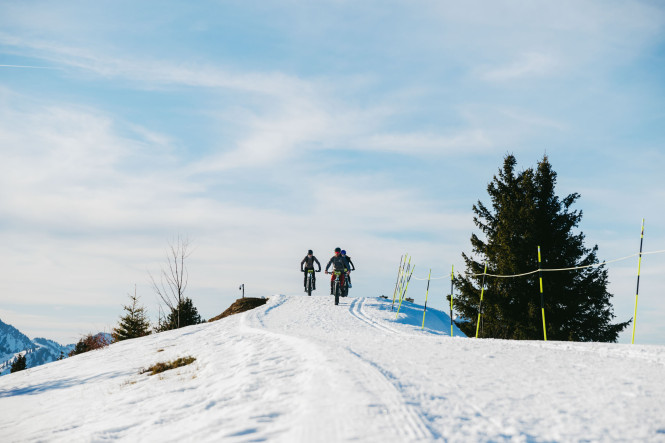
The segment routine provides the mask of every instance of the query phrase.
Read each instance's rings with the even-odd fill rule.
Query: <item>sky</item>
[[[165,266],[168,247],[179,238],[190,240],[188,293],[204,319],[220,314],[239,294],[243,283],[248,297],[300,293],[302,280],[298,264],[310,248],[325,266],[336,245],[346,249],[356,265],[352,293],[364,296],[392,295],[401,255],[409,252],[418,278],[448,275],[451,266],[463,271],[462,252],[470,253],[474,202],[490,202],[485,189],[508,153],[516,156],[519,170],[533,167],[546,154],[558,174],[557,195],[582,194],[573,208],[584,211],[580,226],[589,247],[598,244],[601,261],[624,257],[639,251],[641,221],[645,219],[644,251],[665,250],[665,6],[657,1],[455,2],[450,1],[184,2],[74,1],[52,2],[0,0],[0,301],[0,318],[32,337],[43,336],[70,344],[87,332],[111,331],[134,289],[154,321],[159,304],[149,281]],[[665,344],[665,298],[665,254],[650,254],[642,259],[635,343]],[[608,265],[616,322],[631,319],[635,306],[637,257]],[[445,278],[431,282],[429,303],[442,308],[450,286]],[[426,282],[414,279],[408,294],[424,301]],[[620,337],[621,344],[632,341],[630,327]]]

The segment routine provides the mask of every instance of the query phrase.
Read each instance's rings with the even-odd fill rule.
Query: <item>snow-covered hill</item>
[[[26,364],[29,368],[34,367],[57,360],[62,354],[66,356],[74,347],[74,344],[66,345],[62,345],[54,341],[44,338],[37,338],[31,340],[17,329],[11,325],[5,323],[0,320],[0,375],[9,374],[12,363],[17,356],[21,354],[26,356]]]
[[[420,328],[423,311],[414,305],[405,305],[398,321],[390,310],[390,302],[372,298],[351,298],[334,307],[330,297],[274,296],[262,307],[214,322],[118,343],[105,348],[0,378],[0,435],[3,441],[96,441],[116,439],[127,441],[256,441],[308,442],[371,441],[594,441],[665,441],[665,347],[586,343],[485,340],[449,336],[449,319],[444,313],[429,309],[425,331]],[[140,374],[142,367],[187,356],[197,358],[193,364],[152,376]]]

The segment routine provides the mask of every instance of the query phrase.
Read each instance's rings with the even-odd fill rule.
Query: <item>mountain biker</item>
[[[347,265],[349,269],[348,270],[347,278],[348,280],[348,287],[350,288],[352,287],[350,275],[350,272],[356,270],[355,266],[352,261],[350,256],[348,256],[345,250],[341,250],[341,254],[346,260],[348,265]]]
[[[314,270],[314,263],[318,264],[318,269],[317,273],[321,271],[321,265],[317,258],[313,255],[313,251],[310,249],[305,257],[301,262],[301,272],[304,272],[304,279],[305,293],[307,290],[306,285],[307,279],[307,275],[309,270]],[[315,274],[312,274],[312,289],[314,290],[316,289],[315,284]],[[302,268],[304,264],[304,269]]]
[[[334,271],[341,272],[340,279],[340,284],[343,285],[345,276],[348,271],[348,263],[346,259],[341,255],[341,248],[337,247],[334,252],[334,256],[330,259],[325,269],[325,274],[330,274],[328,271],[332,263]],[[334,274],[332,274],[331,281],[331,295],[333,295]]]

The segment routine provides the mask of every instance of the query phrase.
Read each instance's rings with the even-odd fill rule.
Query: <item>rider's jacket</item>
[[[348,262],[347,261],[344,257],[340,255],[336,255],[336,256],[331,257],[325,269],[325,271],[329,271],[328,270],[332,263],[334,271],[344,271],[348,270],[349,266]]]
[[[355,271],[355,266],[352,261],[350,256],[346,255],[344,256],[347,261],[349,265],[349,269],[353,271]]]
[[[321,265],[315,256],[311,256],[311,258],[308,254],[301,262],[301,270],[303,270],[303,266],[304,264],[304,269],[314,269],[314,264],[315,262],[318,266],[319,272],[321,269]]]

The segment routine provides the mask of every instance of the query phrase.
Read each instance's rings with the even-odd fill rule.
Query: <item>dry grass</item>
[[[160,362],[148,368],[141,371],[141,374],[145,373],[149,373],[149,375],[153,375],[161,373],[171,369],[173,369],[191,364],[197,359],[188,355],[187,357],[181,357],[177,359],[170,362]]]
[[[209,322],[215,321],[226,317],[232,315],[250,310],[262,305],[266,303],[268,299],[264,298],[260,298],[246,297],[237,300],[226,310],[221,314],[217,316],[210,319]]]

